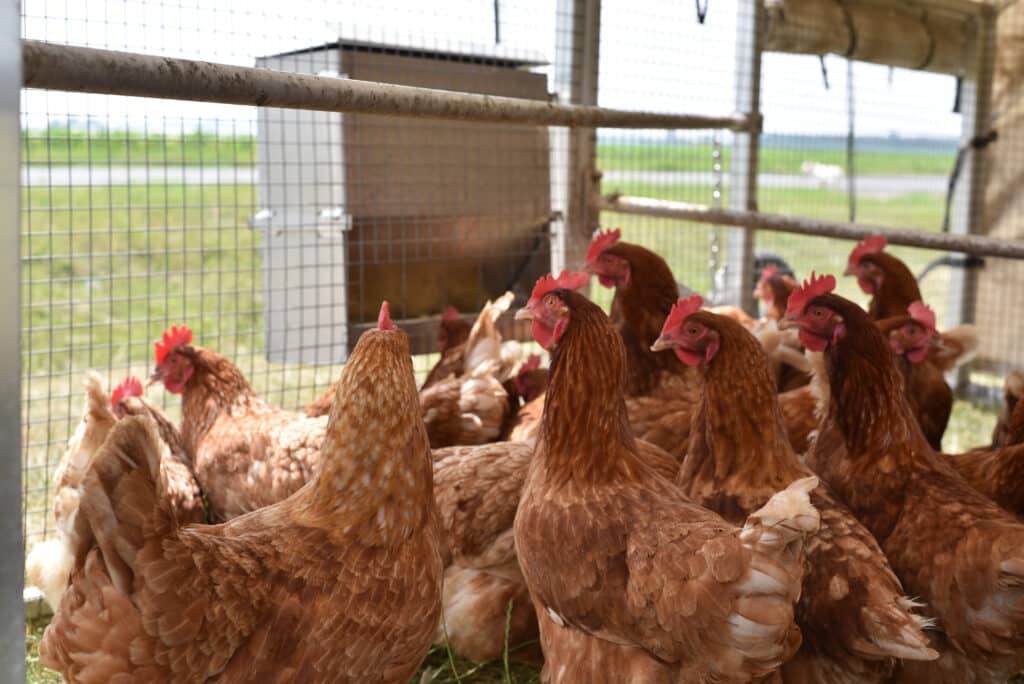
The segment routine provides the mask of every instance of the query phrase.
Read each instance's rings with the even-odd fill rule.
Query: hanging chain
[[[708,268],[709,266],[710,298],[714,302],[719,294],[719,272],[721,257],[721,227],[716,225],[711,228]],[[714,131],[712,139],[712,207],[721,209],[722,203],[723,161],[722,146],[718,131]]]

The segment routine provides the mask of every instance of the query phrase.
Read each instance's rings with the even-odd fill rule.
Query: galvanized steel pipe
[[[653,129],[715,129],[748,130],[761,124],[742,114],[718,117],[628,111],[450,91],[308,75],[182,59],[23,40],[24,87],[93,93],[338,112],[350,112],[482,122],[575,127]]]
[[[854,240],[860,240],[869,235],[882,234],[892,244],[985,256],[1024,259],[1024,240],[1002,240],[985,236],[945,234],[841,222],[833,222],[739,210],[714,208],[704,205],[626,196],[598,197],[598,207],[604,210],[637,215],[679,219],[695,222],[734,226],[752,230],[761,230]]]

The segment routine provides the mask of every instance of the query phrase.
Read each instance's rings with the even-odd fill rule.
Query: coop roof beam
[[[992,9],[982,4],[947,0],[941,2],[917,3],[889,0],[762,0],[765,11],[763,41],[765,51],[822,55],[831,53],[851,59],[898,67],[962,76],[970,76],[971,62],[969,57],[976,32],[975,17]]]
[[[739,113],[722,117],[615,110],[593,106],[567,105],[517,98],[493,96],[301,74],[27,40],[23,42],[24,87],[79,92],[339,112],[353,112],[480,122],[578,127],[647,129],[703,129],[756,130],[760,121]]]
[[[854,240],[860,240],[869,235],[885,235],[891,244],[985,256],[1024,259],[1024,241],[1003,240],[977,235],[956,235],[851,223],[825,221],[739,210],[715,208],[704,205],[637,197],[610,196],[598,198],[597,205],[604,210],[646,216],[685,220],[693,222],[736,226],[752,230],[761,230]]]

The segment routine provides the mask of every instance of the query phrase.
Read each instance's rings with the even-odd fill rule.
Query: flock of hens
[[[1024,400],[1024,374],[1007,378],[1007,404],[990,448],[954,455],[938,451],[953,401],[943,374],[968,359],[978,342],[971,326],[939,333],[907,266],[885,251],[885,238],[868,237],[851,252],[847,271],[872,298],[868,312],[834,293],[835,277],[813,275],[801,285],[769,267],[755,291],[767,306],[762,321],[729,307],[706,309],[699,295],[683,299],[664,259],[606,230],[595,235],[581,271],[542,277],[516,319],[529,319],[535,340],[551,354],[549,370],[534,356],[519,367],[514,343],[503,342],[496,325],[513,295],[488,303],[471,327],[451,308],[442,318],[440,360],[420,389],[416,388],[408,341],[382,304],[377,328],[362,335],[334,387],[299,413],[269,406],[229,359],[194,344],[188,327],[171,327],[155,345],[154,381],[183,398],[180,426],[144,397],[142,382],[130,377],[107,397],[97,375],[88,375],[85,411],[57,474],[54,508],[59,536],[34,548],[27,573],[56,611],[39,647],[42,662],[72,682],[408,682],[434,642],[472,660],[489,660],[522,643],[517,657],[543,659],[542,679],[552,682],[853,682],[1002,683],[1020,669],[1024,655]],[[577,291],[595,276],[615,293],[609,316]]]

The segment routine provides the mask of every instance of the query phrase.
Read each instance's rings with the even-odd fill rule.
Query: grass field
[[[22,140],[22,160],[29,164],[68,164],[83,163],[125,165],[129,164],[220,165],[252,165],[256,163],[256,137],[248,134],[227,135],[193,132],[178,135],[117,130],[91,132],[64,127],[51,127],[47,129],[26,131]],[[636,143],[600,142],[598,148],[599,167],[605,170],[686,171],[710,169],[711,147],[709,143]],[[937,145],[935,151],[916,149],[862,149],[855,154],[856,171],[860,174],[949,174],[955,156],[944,146]],[[799,173],[801,164],[806,160],[846,167],[845,150],[825,149],[812,142],[795,138],[763,146],[760,159],[760,171],[764,173]],[[731,151],[726,146],[723,161],[728,166]]]

